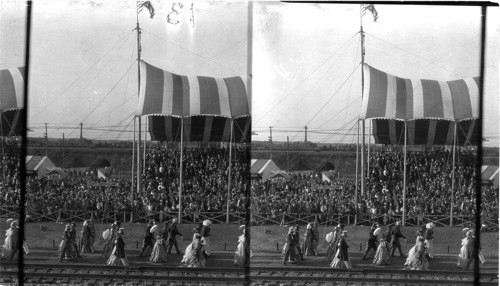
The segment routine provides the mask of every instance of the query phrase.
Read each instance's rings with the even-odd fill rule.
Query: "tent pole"
[[[131,182],[131,204],[133,207],[134,197],[134,178],[135,172],[134,174],[135,158],[135,150],[136,132],[136,117],[134,117],[133,122],[134,122],[133,126],[134,130],[133,135],[132,157],[132,163]]]
[[[5,156],[4,151],[4,144],[3,127],[3,120],[4,112],[2,111],[0,111],[0,136],[2,152],[2,160],[3,160]],[[2,171],[3,180],[2,181],[3,188],[6,189],[5,185],[6,183],[5,174],[6,173]]]
[[[361,91],[361,95],[363,98],[364,90],[364,74],[365,52],[365,41],[364,37],[365,37],[363,28],[362,15],[362,5],[360,5],[360,30],[361,52],[361,85],[362,89]],[[365,121],[363,118],[362,123],[362,135],[361,158],[361,169],[360,173],[361,179],[361,197],[364,197],[365,183],[365,160],[364,156],[365,148]]]
[[[141,164],[141,118],[142,117],[138,116],[138,131],[137,154],[137,193],[139,194],[141,191],[141,177],[142,179],[141,172],[142,171]],[[136,21],[137,43],[137,55],[138,77],[138,96],[140,93],[140,73],[141,51],[141,32],[139,24],[138,15],[139,12],[137,8],[136,11]]]
[[[227,198],[226,217],[226,224],[229,224],[229,217],[230,199],[231,181],[231,177],[232,157],[232,149],[233,131],[233,127],[234,119],[231,119],[230,131],[229,150],[229,163],[228,178],[227,189],[228,187],[227,194]]]
[[[455,178],[455,157],[456,151],[457,131],[457,124],[458,123],[454,122],[454,131],[453,150],[453,154],[452,161],[453,159],[452,168],[452,174],[451,191],[450,210],[450,227],[454,226],[453,225],[453,216],[454,198]]]
[[[146,141],[147,131],[148,121],[146,116],[144,132],[144,136],[143,153],[143,163],[142,165],[144,170],[145,170],[146,162]]]
[[[357,134],[356,153],[356,165],[355,170],[356,168],[355,181],[355,210],[356,212],[354,225],[355,224],[357,223],[358,205],[358,175],[359,169],[358,171],[359,159],[359,143],[360,139],[359,132],[359,119],[357,122]]]
[[[371,143],[372,125],[372,120],[370,120],[369,123],[368,141],[368,145],[367,166],[367,172],[366,172],[369,177],[370,171],[370,147]]]
[[[406,180],[407,154],[407,121],[405,121],[404,124],[404,156],[403,185],[403,205],[402,222],[402,226],[405,226],[406,218]]]
[[[180,173],[179,180],[179,195],[178,214],[178,224],[182,224],[182,199],[183,179],[183,145],[184,129],[183,127],[184,117],[181,117],[181,131],[180,152],[180,170],[179,175]]]

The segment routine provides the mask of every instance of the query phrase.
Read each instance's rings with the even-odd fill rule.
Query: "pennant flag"
[[[367,10],[371,12],[373,16],[374,20],[374,22],[376,22],[378,18],[378,13],[373,4],[362,4],[361,7],[362,16],[364,16],[365,15]]]
[[[250,116],[250,100],[246,92],[246,88],[244,82],[241,77],[221,78],[217,78],[201,76],[186,76],[174,74],[156,67],[141,60],[140,65],[140,84],[139,102],[136,115],[140,116],[147,115],[163,115],[181,117],[185,117],[201,115],[216,116],[231,118]]]
[[[22,109],[24,106],[24,85],[25,69],[23,66],[18,68],[12,68],[5,70],[0,70],[0,111],[5,111],[9,110]]]
[[[469,78],[451,81],[443,81],[420,79],[407,79],[401,78],[391,75],[365,64],[365,86],[361,111],[360,119],[368,119],[372,118],[401,120],[430,119],[434,119],[454,121],[477,119],[479,118],[479,77]]]
[[[138,13],[140,13],[143,9],[144,8],[148,9],[150,15],[151,20],[154,16],[155,14],[155,11],[150,1],[143,1],[138,3]]]

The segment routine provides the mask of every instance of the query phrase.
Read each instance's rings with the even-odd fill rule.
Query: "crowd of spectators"
[[[177,212],[179,207],[179,184],[180,156],[179,149],[156,149],[146,154],[146,164],[143,176],[141,180],[141,190],[137,193],[135,184],[133,186],[130,178],[121,178],[98,179],[97,170],[77,170],[41,177],[33,176],[27,178],[27,210],[43,214],[54,214],[60,211],[69,212],[77,210],[81,212],[94,211],[98,217],[109,212],[136,212],[148,214]],[[229,148],[184,148],[183,153],[183,175],[182,208],[185,214],[204,212],[226,212],[229,158]],[[246,195],[248,183],[249,165],[249,150],[242,148],[234,148],[231,172],[232,182],[230,194],[230,211],[237,212],[245,212]],[[132,204],[131,196],[132,192],[134,197]]]
[[[404,154],[400,151],[393,152],[381,151],[370,155],[370,166],[365,182],[364,195],[360,193],[361,187],[358,182],[358,202],[357,209],[354,195],[356,187],[352,181],[337,181],[323,182],[321,174],[293,175],[287,180],[280,178],[266,182],[252,181],[252,213],[274,218],[280,213],[303,215],[314,213],[320,214],[320,218],[329,218],[333,215],[362,214],[367,214],[373,217],[384,215],[397,216],[403,214],[403,180]],[[406,212],[410,219],[420,220],[424,214],[432,216],[449,215],[451,206],[452,159],[451,151],[441,149],[433,151],[413,152],[407,152],[407,171]],[[473,216],[475,212],[475,166],[477,157],[475,151],[469,150],[463,150],[457,153],[455,169],[455,190],[453,194],[453,214],[463,216]],[[482,205],[483,215],[495,220],[498,216],[498,187],[488,186],[483,186],[483,198]]]
[[[351,180],[336,180],[324,181],[321,174],[299,173],[266,181],[256,180],[249,182],[250,154],[248,147],[239,146],[233,150],[231,189],[229,193],[229,211],[242,213],[246,211],[247,196],[251,195],[251,213],[276,219],[282,214],[297,215],[319,214],[320,219],[332,219],[333,215],[359,214],[399,216],[403,211],[403,153],[399,151],[381,151],[371,154],[370,163],[365,182],[364,194],[360,194],[361,187],[358,181],[358,205],[355,196],[356,184]],[[97,179],[97,170],[78,170],[42,177],[27,177],[27,211],[48,215],[63,211],[94,212],[101,215],[111,212],[174,213],[179,209],[180,150],[175,148],[157,148],[146,154],[144,174],[141,179],[141,189],[137,192],[130,178]],[[184,148],[183,153],[183,169],[182,208],[186,214],[226,211],[228,187],[229,148],[224,147],[209,147],[205,148]],[[433,151],[407,152],[407,171],[406,212],[410,218],[417,220],[424,215],[449,215],[451,206],[452,154],[449,150],[442,149]],[[455,172],[455,190],[453,194],[453,214],[458,215],[473,216],[475,212],[475,166],[477,158],[475,151],[463,149],[457,153]],[[19,206],[20,181],[19,176],[20,141],[16,139],[6,139],[3,143],[4,151],[1,158],[1,173],[2,177],[0,206]],[[482,215],[489,220],[498,219],[498,187],[484,185],[482,189]]]
[[[0,206],[8,206],[11,208],[15,208],[19,206],[20,202],[20,165],[21,141],[15,137],[6,137],[1,139],[2,149],[0,156],[1,160],[0,161]]]

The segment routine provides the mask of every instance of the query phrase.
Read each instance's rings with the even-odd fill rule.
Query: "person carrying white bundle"
[[[202,237],[201,239],[204,246],[204,250],[207,256],[212,256],[211,241],[210,239],[211,233],[210,225],[213,223],[209,220],[205,220],[204,222],[203,220],[203,225],[201,233]]]

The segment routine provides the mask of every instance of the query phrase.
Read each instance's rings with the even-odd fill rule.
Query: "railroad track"
[[[24,284],[29,285],[49,284],[84,285],[198,285],[210,286],[214,285],[253,285],[257,286],[306,285],[444,285],[470,285],[474,278],[472,271],[414,271],[379,269],[357,269],[347,270],[323,268],[275,267],[225,268],[189,268],[150,266],[139,266],[115,267],[104,265],[48,264],[26,264],[24,268]],[[17,284],[18,274],[17,264],[3,263],[0,267],[0,284]],[[480,281],[482,285],[498,285],[498,273],[481,273]]]

